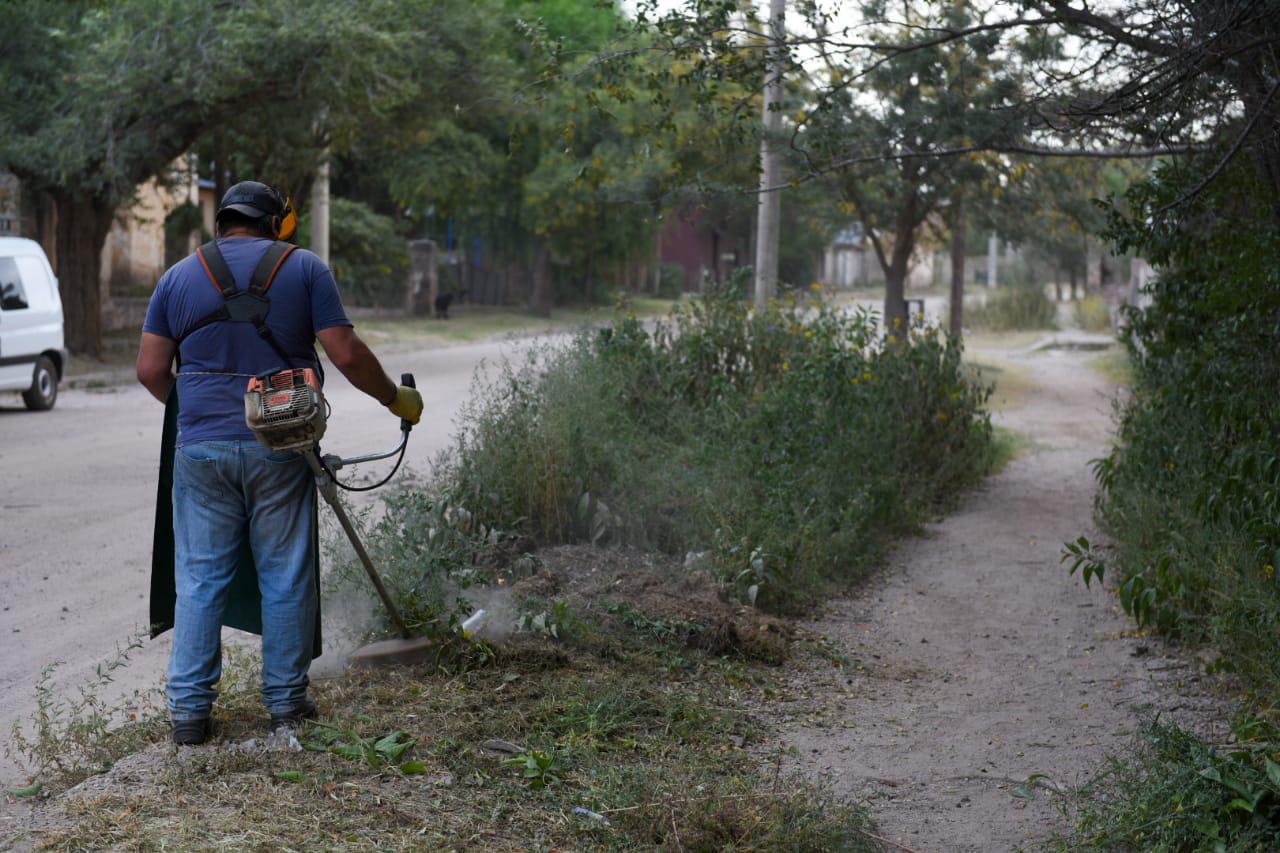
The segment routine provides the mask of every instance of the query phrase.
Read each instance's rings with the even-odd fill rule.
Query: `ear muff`
[[[296,233],[298,219],[297,214],[293,206],[291,198],[286,198],[284,206],[284,215],[279,224],[277,238],[281,240],[289,240]]]

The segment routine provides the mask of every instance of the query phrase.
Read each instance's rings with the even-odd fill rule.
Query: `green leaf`
[[[1028,777],[1026,781],[1011,791],[1010,795],[1015,798],[1031,801],[1035,799],[1035,787],[1040,780],[1048,778],[1046,774],[1036,773]]]
[[[15,789],[9,789],[8,793],[12,796],[22,798],[30,798],[38,795],[43,788],[43,784],[37,782],[29,786]]]
[[[1278,787],[1280,787],[1280,765],[1270,759],[1266,759],[1266,772],[1269,780]]]
[[[1253,804],[1243,799],[1237,797],[1232,799],[1228,804],[1228,808],[1235,808],[1249,813],[1253,813],[1255,809]]]
[[[396,731],[387,735],[374,743],[373,748],[377,754],[392,762],[398,761],[403,754],[415,743],[415,739],[409,738],[404,732]],[[401,741],[401,737],[406,739]]]
[[[300,771],[278,771],[273,774],[277,779],[296,783],[304,781],[305,775]]]
[[[428,768],[425,762],[415,759],[404,763],[399,766],[400,771],[406,775],[423,775],[428,772]]]
[[[363,760],[366,756],[366,752],[363,746],[359,746],[347,744],[337,744],[329,748],[329,751],[340,756],[353,760]]]
[[[1218,838],[1221,830],[1219,823],[1211,818],[1202,818],[1194,820],[1193,825],[1197,831],[1209,838]]]

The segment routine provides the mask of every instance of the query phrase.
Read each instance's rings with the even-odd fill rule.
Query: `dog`
[[[446,293],[440,293],[435,299],[434,303],[435,319],[448,320],[448,310],[455,295],[451,291]]]

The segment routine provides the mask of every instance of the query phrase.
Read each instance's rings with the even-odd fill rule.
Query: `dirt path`
[[[1039,785],[1031,802],[1012,793],[1034,774],[1045,774],[1050,787],[1077,785],[1129,739],[1143,706],[1194,712],[1212,700],[1194,696],[1195,670],[1150,639],[1136,638],[1110,591],[1088,589],[1058,564],[1063,542],[1091,532],[1094,485],[1088,462],[1104,452],[1110,428],[1110,388],[1087,366],[1088,354],[1055,350],[1005,358],[1031,380],[1020,401],[1000,413],[996,420],[1032,439],[1032,448],[965,498],[958,510],[897,550],[886,569],[855,598],[834,602],[823,619],[806,626],[835,640],[864,667],[850,674],[835,669],[802,673],[795,683],[800,697],[784,709],[784,743],[797,749],[803,770],[829,778],[839,793],[867,798],[885,836],[914,851],[1036,849],[1061,821],[1052,792]]]

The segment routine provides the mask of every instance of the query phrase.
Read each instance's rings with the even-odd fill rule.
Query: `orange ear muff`
[[[286,199],[285,206],[285,212],[279,228],[278,239],[283,240],[288,240],[293,236],[297,228],[298,217],[290,199]]]

